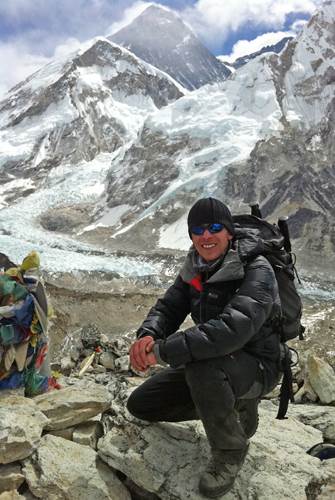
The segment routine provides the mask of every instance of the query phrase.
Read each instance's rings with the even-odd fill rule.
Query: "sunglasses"
[[[197,226],[192,226],[191,229],[191,233],[195,235],[203,235],[206,229],[212,234],[218,233],[224,229],[224,224],[218,223],[213,223],[209,224],[204,224]]]

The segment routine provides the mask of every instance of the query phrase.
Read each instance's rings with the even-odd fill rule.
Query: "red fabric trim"
[[[201,280],[201,275],[199,274],[190,281],[189,284],[194,287],[197,291],[201,292],[203,289],[202,281]]]

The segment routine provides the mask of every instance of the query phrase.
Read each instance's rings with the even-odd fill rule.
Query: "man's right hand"
[[[152,349],[155,342],[154,338],[150,336],[147,336],[135,341],[132,345],[130,349],[130,363],[133,368],[138,371],[144,371],[150,366],[154,364],[155,359]]]

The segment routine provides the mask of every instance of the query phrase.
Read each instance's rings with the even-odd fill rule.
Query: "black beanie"
[[[203,224],[220,223],[224,224],[229,233],[234,236],[235,232],[233,220],[230,210],[224,203],[214,198],[208,197],[210,198],[203,198],[197,201],[191,208],[189,212],[187,221],[190,238],[191,236],[191,227],[201,225]]]

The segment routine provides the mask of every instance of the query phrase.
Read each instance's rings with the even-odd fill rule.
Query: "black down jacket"
[[[160,357],[174,368],[194,361],[227,355],[242,349],[253,355],[265,365],[276,365],[279,358],[279,336],[274,327],[276,317],[280,316],[280,302],[277,283],[272,267],[262,253],[262,242],[251,233],[239,230],[231,248],[227,253],[220,267],[212,274],[208,276],[198,275],[193,263],[196,250],[192,247],[181,270],[174,283],[149,312],[147,317],[138,331],[138,337],[152,335],[159,345]],[[176,332],[190,312],[195,325],[181,332]]]

